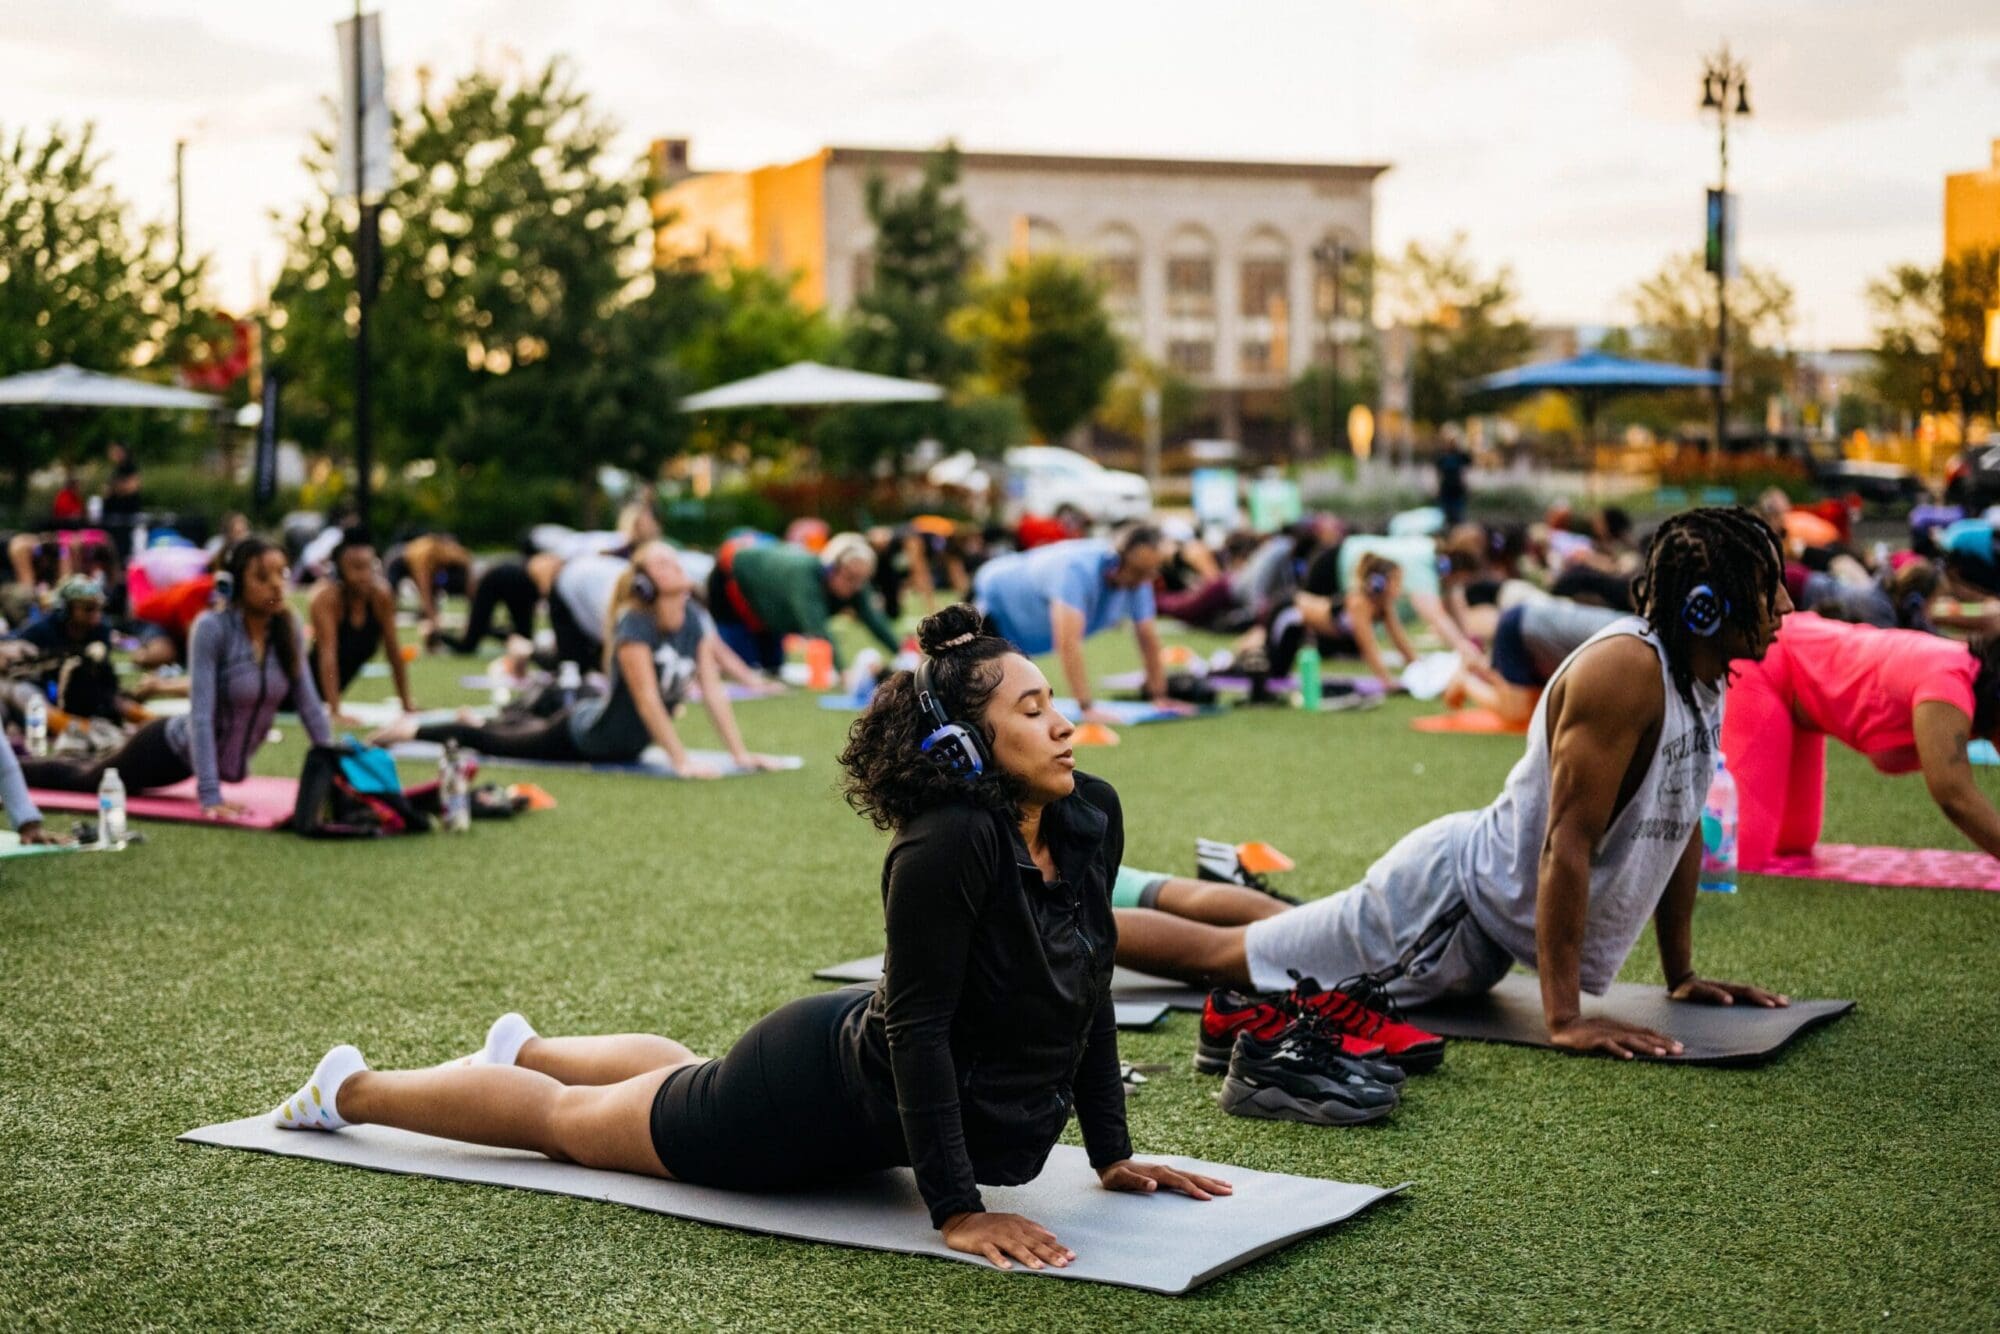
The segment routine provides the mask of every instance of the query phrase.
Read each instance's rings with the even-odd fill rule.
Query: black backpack
[[[429,832],[432,822],[417,803],[425,794],[421,792],[363,792],[354,785],[343,770],[342,761],[349,753],[345,747],[315,745],[309,750],[299,782],[297,798],[291,822],[293,831],[303,836],[323,838],[374,837]]]

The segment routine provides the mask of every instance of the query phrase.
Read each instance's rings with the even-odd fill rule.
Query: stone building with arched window
[[[1182,433],[1238,439],[1255,454],[1281,454],[1294,436],[1287,388],[1314,359],[1327,357],[1330,333],[1342,344],[1358,334],[1330,305],[1329,242],[1355,254],[1371,248],[1374,183],[1385,165],[1127,158],[962,151],[959,192],[992,264],[1021,252],[1066,251],[1095,269],[1104,283],[1109,312],[1128,341],[1204,390],[1205,412]],[[898,185],[915,181],[928,154],[920,150],[829,147],[799,161],[738,172],[690,172],[685,139],[656,142],[656,255],[759,264],[796,275],[799,300],[839,316],[870,280],[872,237],[864,202],[867,179],[877,171]]]

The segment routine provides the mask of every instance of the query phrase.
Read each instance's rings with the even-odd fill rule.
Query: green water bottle
[[[1322,662],[1320,652],[1315,639],[1309,637],[1296,656],[1294,674],[1299,694],[1299,708],[1305,711],[1320,711],[1322,704]]]

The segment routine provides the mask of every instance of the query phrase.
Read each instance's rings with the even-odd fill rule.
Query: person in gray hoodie
[[[214,819],[231,819],[242,812],[223,798],[222,783],[242,781],[281,704],[290,698],[314,744],[333,744],[329,720],[312,679],[298,622],[286,605],[286,561],[282,549],[255,537],[242,540],[229,550],[216,592],[223,605],[197,618],[190,637],[190,713],[148,723],[112,753],[90,760],[68,758],[30,759],[21,765],[29,786],[55,790],[96,791],[106,771],[116,768],[128,793],[163,788],[194,777],[203,814]]]

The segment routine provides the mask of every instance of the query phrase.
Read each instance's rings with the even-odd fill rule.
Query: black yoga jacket
[[[887,941],[884,975],[868,1003],[853,1010],[841,1035],[843,1063],[876,1100],[892,1100],[916,1179],[935,1226],[955,1214],[982,1209],[977,1184],[1017,1185],[1037,1175],[1075,1107],[1091,1163],[1099,1168],[1130,1157],[1110,987],[1116,938],[1109,891],[1123,852],[1122,811],[1110,784],[1078,772],[1074,794],[1044,809],[1042,827],[1060,878],[1046,883],[1008,816],[966,805],[937,808],[911,821],[893,840],[882,871]]]

